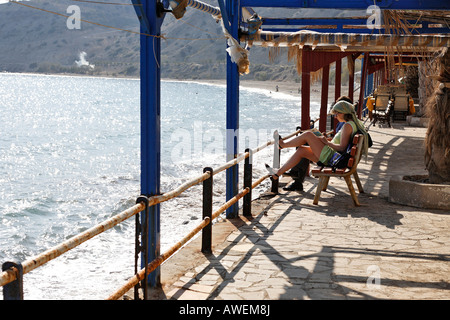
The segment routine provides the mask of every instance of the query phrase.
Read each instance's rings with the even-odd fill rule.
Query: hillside
[[[139,32],[139,23],[133,7],[129,5],[116,5],[92,3],[64,0],[55,1],[41,0],[35,0],[22,3],[65,15],[72,15],[66,11],[70,5],[77,5],[81,12],[81,19],[117,28],[122,31],[81,21],[81,29],[68,29],[66,17],[12,3],[0,4],[0,72],[76,73],[96,75],[131,77],[139,77],[139,56],[140,52],[139,35],[133,32]],[[189,8],[182,20],[175,20],[171,14],[167,14],[162,29],[165,40],[162,40],[162,62],[161,72],[163,78],[188,79],[221,79],[225,78],[226,52],[226,44],[219,24],[209,15],[194,9]],[[242,79],[271,80],[298,80],[298,76],[292,63],[288,63],[284,53],[273,63],[268,62],[268,49],[255,47],[250,51],[251,73]],[[319,11],[278,9],[275,14],[294,17],[309,16],[333,16],[345,14],[336,10]],[[219,6],[215,0],[201,0],[212,5]],[[116,3],[132,3],[127,0],[121,0]]]
[[[139,60],[139,39],[138,35],[81,22],[81,29],[68,29],[66,24],[67,18],[49,13],[32,9],[13,3],[0,5],[0,67],[0,71],[21,72],[35,72],[56,73],[69,72],[114,75],[137,75]],[[37,7],[67,15],[66,11],[69,6],[76,4],[81,8],[81,18],[103,24],[136,31],[138,27],[138,22],[132,6],[108,6],[63,0],[58,1],[35,0],[30,2],[23,2]],[[86,52],[85,58],[96,68],[84,67],[77,67],[75,61],[80,61],[80,52]]]

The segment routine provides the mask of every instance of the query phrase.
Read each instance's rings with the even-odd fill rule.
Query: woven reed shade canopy
[[[324,51],[347,51],[370,52],[384,52],[387,47],[393,47],[400,48],[405,51],[434,51],[450,45],[450,35],[405,35],[383,34],[364,34],[342,33],[321,33],[302,30],[297,32],[281,32],[259,31],[252,35],[243,35],[240,42],[246,42],[250,45],[256,45],[266,47],[289,47],[298,46],[301,48],[304,46],[311,46],[313,50]]]

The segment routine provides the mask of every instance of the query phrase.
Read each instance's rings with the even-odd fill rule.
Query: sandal
[[[283,138],[279,135],[278,130],[275,130],[273,134],[273,136],[276,144],[277,143],[278,143],[278,147],[280,150],[284,148],[282,146],[281,148],[279,141]]]
[[[268,171],[270,176],[275,177],[278,179],[279,177],[277,173],[276,173],[277,171],[269,166],[268,164],[265,164],[265,166],[267,170]]]

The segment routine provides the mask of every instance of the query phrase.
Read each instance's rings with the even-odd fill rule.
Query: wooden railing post
[[[203,219],[209,216],[210,222],[203,230],[202,233],[202,247],[201,251],[206,254],[212,253],[212,219],[213,187],[213,169],[209,167],[205,167],[203,171],[204,173],[209,172],[211,177],[203,181],[203,210],[202,208],[203,215]]]
[[[23,293],[23,266],[19,263],[9,262],[5,262],[2,266],[2,271],[5,271],[9,269],[13,270],[16,274],[16,280],[10,283],[6,284],[3,288],[3,292],[4,300],[24,300]]]
[[[278,141],[276,137],[274,143],[273,163],[273,168],[279,168],[280,166],[280,159],[281,151],[279,148],[279,139]],[[280,179],[275,179],[277,180],[271,179],[272,181],[271,192],[277,194],[278,194],[279,182]]]
[[[149,259],[148,249],[149,243],[149,199],[145,196],[140,196],[136,201],[137,205],[142,202],[145,204],[145,210],[136,215],[135,246],[135,274],[139,273],[138,272],[138,262],[139,254],[142,256],[141,259],[142,262],[146,271],[145,273],[144,280],[139,284],[135,286],[134,294],[135,300],[139,300],[139,291],[138,293],[139,286],[143,291],[143,296],[144,300],[147,300],[148,294],[148,272],[147,274]]]
[[[248,187],[249,188],[249,192],[244,196],[243,201],[243,215],[246,216],[252,216],[251,210],[252,192],[252,170],[253,154],[251,149],[248,148],[244,151],[247,153],[248,151],[249,155],[245,160],[244,169],[244,189]]]

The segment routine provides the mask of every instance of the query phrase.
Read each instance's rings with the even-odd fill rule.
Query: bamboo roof
[[[450,35],[409,35],[387,34],[367,34],[345,33],[324,33],[301,30],[297,32],[281,32],[259,31],[252,35],[242,35],[241,41],[246,42],[251,46],[256,45],[264,47],[292,47],[297,46],[301,49],[305,46],[310,46],[313,50],[324,51],[346,51],[369,52],[385,52],[386,47],[394,47],[403,51],[429,51],[435,51],[444,47],[450,47]]]
[[[300,29],[294,30],[264,30],[264,25],[252,35],[242,31],[241,40],[251,45],[258,45],[264,47],[290,47],[297,46],[301,49],[305,46],[310,46],[313,50],[326,51],[385,52],[387,47],[391,47],[403,52],[434,52],[450,45],[450,10],[382,10],[383,20],[380,30],[370,29],[365,25],[357,27],[367,29],[362,32],[348,30],[335,32],[331,31],[311,30]],[[419,34],[424,25],[427,29],[432,23],[441,32]],[[352,25],[352,18],[356,21],[360,20],[366,21],[360,17],[352,17],[342,20]],[[320,23],[325,27],[329,18],[323,18]],[[339,18],[333,18],[332,22],[336,22]],[[360,25],[361,21],[353,23]]]
[[[450,11],[424,10],[396,10],[395,12],[400,16],[405,19],[409,20],[422,21],[426,21],[438,24],[442,24],[443,26],[450,27]],[[392,11],[391,9],[387,11]]]

